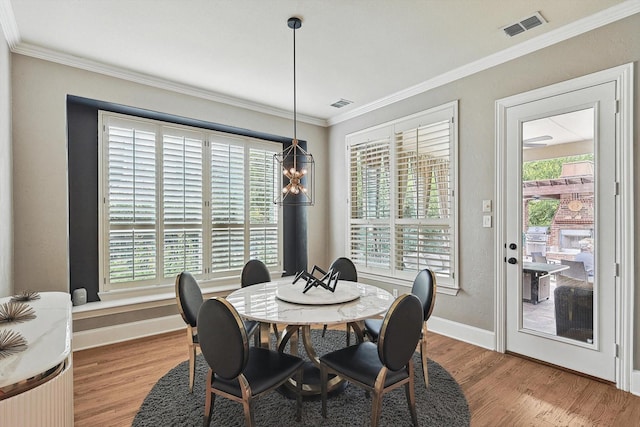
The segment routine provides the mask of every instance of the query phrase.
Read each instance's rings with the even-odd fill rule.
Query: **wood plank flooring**
[[[640,397],[617,390],[614,386],[515,356],[493,352],[430,332],[428,356],[448,370],[461,386],[469,403],[472,416],[472,426],[640,426]],[[142,402],[156,381],[177,364],[187,359],[185,332],[180,331],[74,353],[74,398],[76,427],[89,427],[129,426]]]

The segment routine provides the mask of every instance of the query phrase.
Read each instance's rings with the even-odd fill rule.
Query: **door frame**
[[[506,283],[506,200],[503,187],[506,178],[506,111],[510,107],[612,81],[616,82],[617,113],[615,118],[616,136],[616,176],[617,186],[616,209],[616,265],[618,269],[615,286],[615,315],[617,352],[615,377],[617,387],[625,391],[630,391],[633,366],[634,286],[634,200],[633,187],[634,183],[633,158],[633,77],[634,71],[633,62],[620,66],[497,100],[495,104],[496,133],[495,154],[496,181],[495,186],[495,270],[496,274],[495,293],[495,350],[504,353],[506,349],[507,326]]]

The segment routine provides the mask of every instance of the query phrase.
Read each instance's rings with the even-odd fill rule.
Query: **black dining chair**
[[[199,346],[197,330],[197,318],[199,309],[203,302],[203,297],[200,286],[191,273],[187,272],[183,272],[176,275],[175,287],[175,291],[178,309],[183,319],[187,326],[187,339],[189,359],[189,391],[192,392],[194,383],[196,350]]]
[[[209,367],[206,383],[206,395],[204,417],[204,426],[209,426],[212,417],[215,397],[217,395],[242,403],[246,426],[254,426],[254,416],[252,408],[253,399],[273,390],[292,378],[296,381],[296,420],[300,422],[302,407],[302,390],[303,360],[296,356],[261,347],[249,346],[249,338],[243,322],[235,308],[225,298],[212,298],[203,303],[198,315],[199,335],[201,351]]]
[[[322,417],[327,418],[327,382],[329,373],[335,374],[373,394],[370,422],[372,427],[377,427],[382,407],[382,398],[385,393],[404,385],[408,404],[414,426],[418,426],[417,419],[415,395],[413,354],[419,340],[423,321],[423,312],[421,303],[417,296],[410,294],[404,294],[395,300],[385,316],[377,344],[370,341],[366,341],[328,353],[320,357],[322,397]]]
[[[263,262],[257,259],[252,259],[247,262],[243,268],[241,275],[241,287],[245,287],[263,283],[270,282],[271,278],[269,270]],[[259,345],[260,337],[260,322],[249,320],[245,320],[245,325],[249,330],[257,329],[257,331],[254,335],[255,345]],[[276,324],[273,324],[273,330],[277,340],[279,336]]]
[[[357,272],[356,268],[354,264],[349,258],[344,257],[340,257],[333,261],[329,268],[329,269],[340,273],[338,279],[341,280],[357,282],[358,278]],[[324,337],[328,326],[324,324],[321,336]],[[347,345],[351,344],[350,343],[349,327],[347,327]]]
[[[175,287],[175,291],[178,309],[183,319],[187,326],[187,339],[189,359],[189,391],[192,392],[193,388],[195,373],[195,361],[197,349],[199,348],[199,340],[197,330],[197,320],[198,312],[204,300],[200,286],[194,276],[189,272],[184,271],[176,276]],[[258,336],[259,328],[259,322],[245,324],[249,335]]]
[[[253,285],[261,283],[270,282],[271,278],[269,270],[263,262],[257,259],[253,259],[248,261],[245,265],[242,270],[241,277],[241,286],[244,287]]]
[[[424,269],[418,273],[413,283],[411,293],[417,296],[420,300],[423,310],[423,324],[420,341],[421,364],[422,366],[425,386],[428,386],[427,344],[427,322],[431,315],[435,304],[436,290],[436,278],[434,273],[429,269]],[[367,337],[374,342],[378,340],[383,321],[379,319],[365,319],[364,324],[364,331]]]

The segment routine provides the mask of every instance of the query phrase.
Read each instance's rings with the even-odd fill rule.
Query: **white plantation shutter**
[[[438,275],[440,285],[457,289],[455,273],[456,267],[456,199],[455,195],[457,102],[455,102],[347,136],[347,153],[349,164],[349,234],[347,251],[359,270],[385,276],[413,279],[418,271],[428,267]]]
[[[118,289],[172,282],[179,271],[190,271],[200,279],[213,279],[238,275],[248,258],[262,259],[270,268],[281,269],[281,227],[279,210],[274,203],[278,175],[273,166],[273,155],[281,150],[281,144],[197,129],[111,113],[101,112],[100,116],[103,129],[100,140],[102,151],[101,181],[104,206],[101,216],[102,290]]]
[[[245,207],[244,182],[245,178],[244,155],[244,147],[221,141],[211,141],[211,231],[212,245],[211,260],[214,272],[242,268],[245,258]]]
[[[395,235],[396,255],[395,259],[396,269],[415,272],[428,267],[438,275],[450,277],[452,273],[452,214],[451,166],[452,162],[452,124],[450,118],[426,124],[413,129],[399,131],[395,133],[395,140],[397,188],[397,217]]]
[[[262,261],[268,266],[277,266],[280,258],[279,253],[278,210],[277,205],[273,203],[277,190],[279,170],[274,167],[273,157],[279,151],[253,148],[249,152],[250,169],[249,184],[250,234],[249,255],[250,259],[258,259]]]
[[[163,200],[164,232],[163,243],[164,255],[163,259],[164,271],[164,277],[169,278],[183,271],[189,271],[194,274],[203,273],[203,236],[202,232],[203,222],[203,172],[202,168],[203,156],[203,136],[198,134],[188,135],[174,129],[166,128],[163,137]]]
[[[113,121],[108,124],[107,172],[108,178],[107,200],[109,214],[108,245],[109,281],[113,283],[152,279],[156,277],[156,193],[155,154],[155,133],[143,128],[136,128],[133,123],[125,121]]]
[[[357,143],[350,147],[349,163],[350,169],[351,206],[350,211],[350,255],[354,263],[373,268],[389,268],[390,264],[391,238],[391,228],[389,224],[390,212],[390,165],[389,138],[383,138]]]

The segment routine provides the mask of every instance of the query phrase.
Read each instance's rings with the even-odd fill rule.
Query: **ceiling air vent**
[[[507,36],[512,37],[523,32],[534,28],[543,24],[547,22],[541,15],[538,11],[531,16],[522,19],[518,22],[507,26],[502,28],[502,29]]]
[[[353,103],[353,101],[348,100],[344,99],[340,99],[340,100],[335,102],[331,104],[331,106],[337,108],[341,108],[345,106]]]

